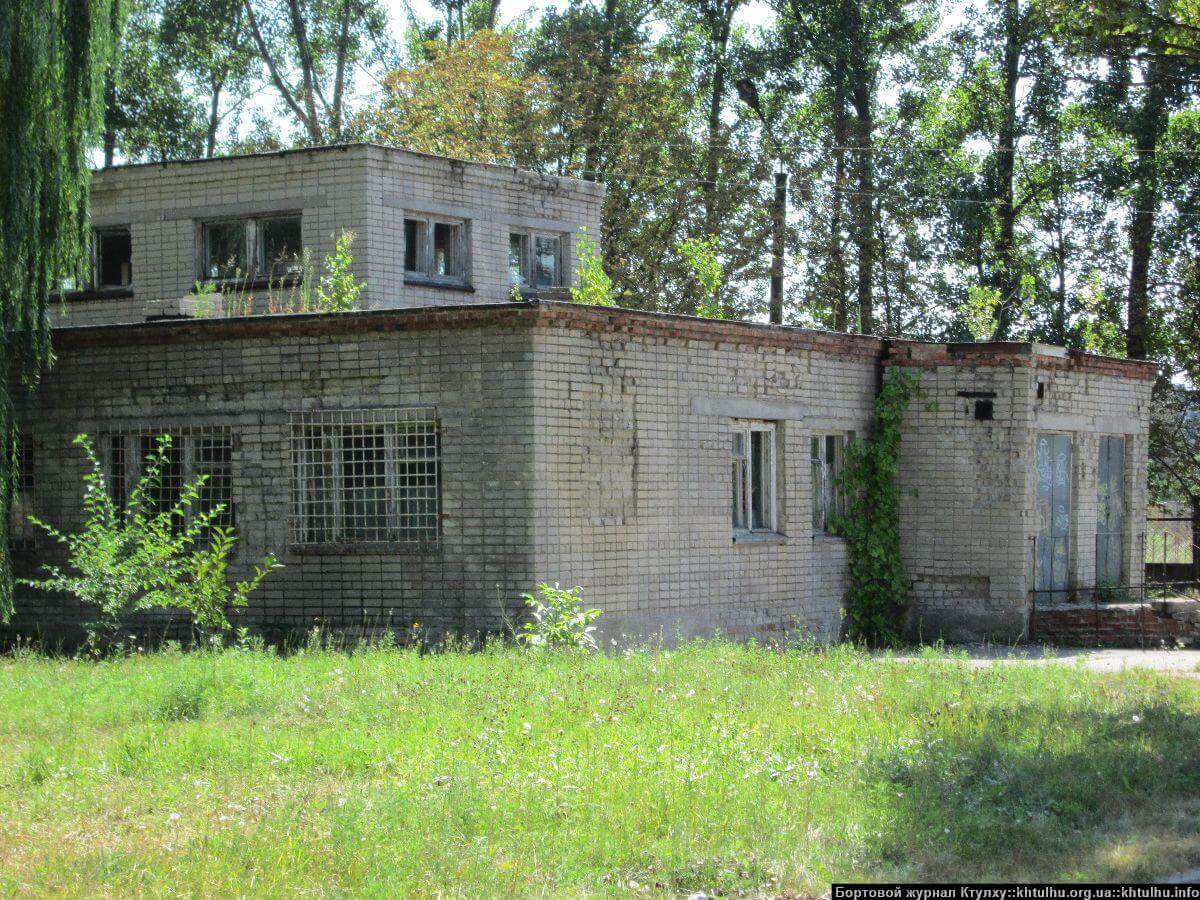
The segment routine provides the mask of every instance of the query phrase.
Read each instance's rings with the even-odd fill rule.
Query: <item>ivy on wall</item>
[[[908,586],[900,551],[898,464],[902,418],[918,389],[918,374],[912,370],[892,368],[875,400],[873,423],[866,439],[848,445],[841,484],[847,498],[846,511],[839,522],[840,532],[846,539],[849,559],[850,588],[845,598],[849,639],[873,646],[894,643],[900,638],[901,617],[906,606]]]

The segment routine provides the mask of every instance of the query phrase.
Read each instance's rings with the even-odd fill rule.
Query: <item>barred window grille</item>
[[[156,454],[160,437],[165,434],[172,438],[156,483],[152,485],[147,500],[152,512],[165,512],[179,503],[185,485],[193,482],[202,475],[207,476],[193,514],[208,512],[222,506],[222,510],[213,520],[214,525],[233,527],[235,523],[232,484],[233,437],[226,428],[187,428],[139,429],[109,434],[102,437],[100,451],[109,491],[118,509],[123,512],[126,508],[131,494],[146,470],[147,457]]]
[[[846,446],[854,440],[854,431],[840,434],[814,435],[811,439],[811,463],[813,494],[812,511],[813,529],[815,533],[838,534],[838,522],[846,513],[848,499],[844,488],[840,483],[845,464]]]
[[[297,544],[427,543],[438,539],[440,508],[439,485],[439,437],[435,409],[425,407],[301,412],[293,416],[294,493],[292,535]]]

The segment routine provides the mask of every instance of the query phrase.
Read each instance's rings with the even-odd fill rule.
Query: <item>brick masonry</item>
[[[304,628],[318,620],[338,628],[421,623],[428,633],[494,631],[520,612],[520,595],[542,580],[581,585],[597,607],[606,639],[675,638],[715,633],[773,638],[793,629],[824,641],[839,637],[847,578],[846,548],[840,538],[813,532],[812,436],[866,432],[879,380],[896,367],[919,371],[922,394],[905,419],[901,466],[903,549],[913,590],[908,626],[919,637],[1017,637],[1026,632],[1036,514],[1032,448],[1039,432],[1070,432],[1076,440],[1071,584],[1082,588],[1094,582],[1098,438],[1105,433],[1127,435],[1128,526],[1144,517],[1147,416],[1152,366],[1025,344],[932,344],[544,302],[509,303],[508,235],[517,228],[561,233],[568,277],[577,269],[573,243],[581,227],[598,236],[603,186],[367,145],[121,168],[97,172],[92,193],[95,226],[129,225],[133,249],[133,295],[68,299],[55,307],[56,364],[19,412],[34,478],[21,507],[69,530],[77,520],[84,458],[69,443],[74,434],[205,426],[227,428],[233,437],[232,492],[242,541],[235,576],[267,551],[277,552],[287,567],[270,578],[243,620],[265,632]],[[435,546],[294,546],[288,522],[293,502],[292,417],[300,411],[434,407],[440,432],[441,535]],[[256,315],[239,318],[146,320],[174,312],[199,275],[200,225],[207,219],[300,212],[303,242],[320,258],[343,227],[357,232],[354,269],[366,282],[366,310],[332,315]],[[731,433],[736,419],[774,422],[778,533],[734,541],[731,508]],[[470,290],[414,284],[405,279],[403,218],[411,214],[460,217],[467,222]],[[83,612],[66,600],[25,592],[12,630],[76,637]],[[993,419],[975,419],[972,397],[990,395]],[[27,568],[53,551],[43,540],[19,561]],[[1140,578],[1131,533],[1125,547],[1132,579]]]
[[[304,628],[318,620],[337,627],[420,622],[429,633],[493,631],[519,612],[519,595],[542,579],[580,585],[601,609],[605,639],[724,634],[772,638],[794,629],[827,641],[841,634],[847,556],[841,539],[813,533],[809,438],[815,434],[867,430],[878,379],[893,365],[920,365],[923,393],[906,420],[901,469],[905,492],[903,546],[914,588],[913,629],[926,637],[1016,636],[1026,628],[1030,534],[1034,528],[1030,452],[1038,429],[1070,427],[1081,435],[1076,478],[1082,495],[1095,482],[1091,435],[1120,426],[1134,439],[1129,472],[1133,521],[1144,499],[1146,368],[1116,363],[1121,375],[1091,370],[1094,361],[1047,365],[1036,348],[1006,349],[1010,359],[929,364],[912,355],[926,346],[792,329],[535,302],[320,315],[158,322],[55,330],[58,361],[19,418],[35,463],[29,505],[45,518],[69,528],[77,517],[83,459],[68,443],[75,433],[184,426],[227,426],[234,435],[233,494],[242,540],[237,573],[270,549],[286,563],[256,596],[243,622],[267,631]],[[442,521],[438,546],[323,548],[293,547],[287,523],[293,488],[290,418],[296,410],[433,406],[440,422]],[[763,541],[733,541],[730,508],[730,429],[733,418],[769,418],[777,423],[778,536]],[[19,598],[15,630],[74,635],[82,613],[67,601],[25,591]],[[958,391],[994,390],[996,421],[975,422]],[[1080,503],[1078,578],[1087,578],[1087,506]],[[1039,378],[1050,383],[1040,404],[1034,399]]]

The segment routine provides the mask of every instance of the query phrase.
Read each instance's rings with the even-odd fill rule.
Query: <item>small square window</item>
[[[766,533],[777,531],[775,459],[776,430],[774,423],[734,421],[731,432],[732,488],[732,524],[735,532]]]
[[[509,258],[510,282],[521,287],[539,289],[562,287],[565,283],[563,253],[563,238],[562,234],[514,231],[510,233]]]
[[[462,221],[428,218],[405,218],[405,235],[404,264],[407,275],[429,278],[431,281],[465,284],[468,276],[467,255],[467,225]]]
[[[129,286],[132,282],[132,248],[130,232],[127,228],[98,230],[95,235],[96,271],[96,286],[100,288]]]
[[[281,278],[285,276],[299,274],[302,267],[302,244],[301,221],[299,215],[258,220],[259,238],[258,243],[259,255],[257,271],[271,278]]]
[[[248,276],[246,244],[247,224],[246,220],[207,223],[203,226],[204,244],[204,274],[206,278],[221,280],[240,278]]]

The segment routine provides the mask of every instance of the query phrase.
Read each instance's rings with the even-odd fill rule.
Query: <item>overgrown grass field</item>
[[[785,896],[823,891],[831,881],[857,879],[1143,879],[1200,863],[1200,685],[1145,672],[1103,676],[1072,667],[1008,664],[982,669],[936,653],[915,662],[875,659],[848,649],[779,652],[718,642],[620,655],[496,651],[432,654],[380,649],[355,652],[155,654],[98,663],[20,655],[0,660],[0,887],[2,893],[145,894],[601,895],[708,891]]]

